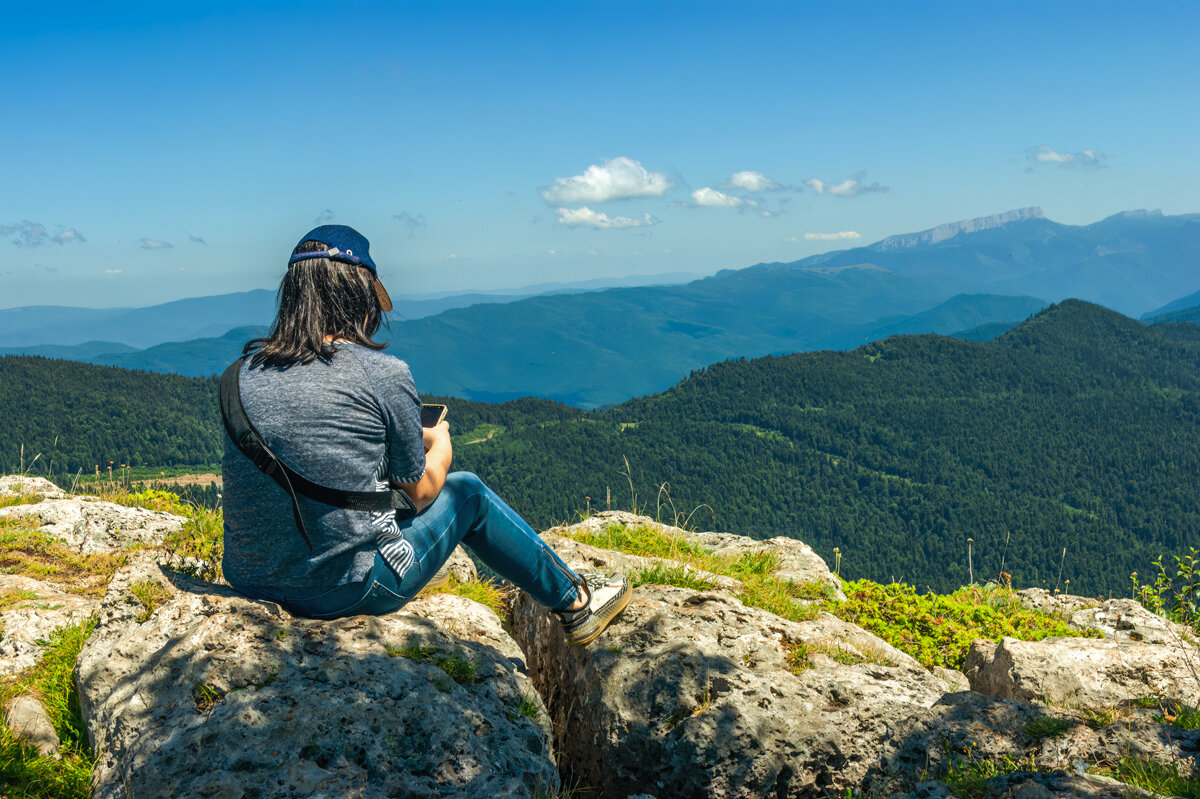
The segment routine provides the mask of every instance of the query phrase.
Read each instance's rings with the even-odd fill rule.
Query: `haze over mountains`
[[[535,394],[590,408],[665,389],[692,370],[723,359],[819,349],[847,349],[898,333],[943,333],[984,340],[998,334],[1052,302],[1072,297],[1093,301],[1133,316],[1152,311],[1188,315],[1200,300],[1183,297],[1200,286],[1200,215],[1165,216],[1157,212],[1125,212],[1086,226],[1063,225],[1046,219],[1039,208],[1030,208],[945,225],[791,263],[760,264],[680,285],[630,286],[597,291],[526,296],[460,295],[398,303],[387,337],[396,342],[391,351],[409,362],[423,392],[494,401]],[[272,315],[273,293],[261,291],[190,300],[117,314],[83,309],[14,309],[0,313],[0,352],[23,352],[196,376],[216,373],[237,355],[244,340],[259,334]],[[53,331],[20,324],[40,316]],[[122,338],[103,335],[123,325],[132,331]],[[178,341],[160,337],[181,330]],[[161,338],[147,347],[151,330]]]

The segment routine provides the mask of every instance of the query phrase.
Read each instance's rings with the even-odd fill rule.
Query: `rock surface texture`
[[[1021,600],[1106,637],[974,642],[964,671],[926,670],[915,659],[861,628],[799,599],[795,622],[743,603],[754,598],[751,583],[690,568],[714,587],[704,590],[644,583],[616,621],[589,647],[567,648],[557,618],[519,592],[510,593],[507,620],[467,598],[446,593],[421,596],[397,614],[326,621],[294,619],[272,603],[246,600],[227,588],[172,572],[197,566],[151,546],[183,519],[84,498],[63,498],[54,486],[0,479],[0,492],[40,500],[0,511],[67,543],[70,557],[92,552],[117,569],[102,599],[80,595],[81,586],[56,585],[14,574],[0,574],[0,675],[29,669],[56,628],[97,616],[96,628],[75,664],[81,710],[97,760],[92,787],[96,799],[172,797],[546,797],[580,794],[601,799],[789,799],[843,795],[939,799],[953,795],[963,775],[975,775],[966,794],[1027,799],[1149,795],[1087,770],[1131,758],[1167,765],[1183,777],[1200,778],[1200,734],[1163,723],[1169,707],[1200,702],[1200,654],[1183,628],[1165,622],[1129,600],[1102,601],[1023,590]],[[760,541],[724,533],[690,533],[626,513],[609,512],[544,536],[572,567],[628,570],[684,564],[598,549],[570,537],[614,524],[650,527],[717,554],[769,553],[778,577],[828,586],[826,594],[841,597],[840,582],[809,547],[788,538]],[[30,696],[5,706],[6,725],[51,756],[58,740],[43,707]],[[459,551],[450,567],[460,583],[474,578],[474,563]]]
[[[81,554],[102,553],[122,549],[134,543],[153,545],[160,544],[166,534],[183,526],[187,520],[170,513],[120,505],[90,497],[75,497],[58,499],[48,499],[32,504],[0,508],[0,516],[20,516],[30,526],[61,540]]]
[[[1116,639],[1052,638],[1032,642],[1005,637],[998,645],[983,638],[973,642],[964,668],[973,690],[993,697],[1060,706],[1103,708],[1149,698],[1168,698],[1195,708],[1200,702],[1200,653],[1194,648],[1183,648]]]
[[[553,795],[559,782],[550,746],[547,714],[524,671],[523,657],[492,612],[472,601],[447,595],[415,600],[402,613],[322,622],[291,618],[272,603],[247,601],[227,590],[166,573],[147,555],[118,572],[101,609],[99,625],[78,660],[77,677],[85,719],[98,759],[93,786],[95,798],[160,796],[497,797]],[[130,593],[130,586],[147,583],[159,584],[169,599],[151,613]]]
[[[14,597],[0,612],[0,676],[20,672],[33,666],[39,660],[49,638],[59,628],[84,621],[94,613],[99,604],[99,598],[64,592],[59,586],[20,575],[0,575],[0,596]]]

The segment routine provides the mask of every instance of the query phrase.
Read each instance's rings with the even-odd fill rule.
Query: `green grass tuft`
[[[997,641],[1006,636],[1032,641],[1052,636],[1099,637],[1099,632],[1073,630],[1060,617],[1022,607],[1011,589],[974,587],[963,588],[949,595],[917,594],[913,587],[902,584],[883,585],[863,580],[845,584],[847,602],[826,604],[830,612],[871,632],[913,657],[927,667],[942,666],[961,670],[972,640],[976,638],[986,638]]]
[[[1073,726],[1072,722],[1065,719],[1049,717],[1041,717],[1026,724],[1023,729],[1023,733],[1026,737],[1037,740],[1061,735]]]
[[[441,586],[425,590],[422,594],[449,594],[463,597],[483,604],[503,619],[507,617],[507,609],[503,590],[498,583],[488,580],[470,580],[462,582],[452,575],[449,581]]]
[[[1180,774],[1177,764],[1165,764],[1133,757],[1121,758],[1115,768],[1105,771],[1107,775],[1126,783],[1139,787],[1161,796],[1178,797],[1185,799],[1200,799],[1200,781]]]
[[[633,586],[649,584],[674,586],[699,591],[710,591],[718,587],[715,583],[700,576],[694,570],[682,565],[669,566],[664,564],[656,564],[651,566],[644,567],[628,575]]]
[[[461,685],[474,684],[482,679],[477,673],[478,664],[474,661],[464,659],[456,655],[443,652],[432,646],[419,644],[410,644],[399,648],[387,647],[385,652],[394,657],[403,657],[421,662],[430,662],[443,671],[455,682]]]
[[[135,583],[129,587],[130,593],[143,605],[143,609],[134,620],[139,624],[149,620],[155,610],[171,599],[171,592],[158,581],[148,580]]]
[[[81,799],[89,798],[94,757],[90,749],[72,677],[75,662],[82,647],[95,625],[95,619],[61,629],[53,634],[40,662],[33,668],[0,687],[0,703],[4,703],[21,694],[32,693],[41,700],[58,734],[62,747],[60,759],[40,757],[34,749],[18,742],[0,717],[0,784],[10,797]]]

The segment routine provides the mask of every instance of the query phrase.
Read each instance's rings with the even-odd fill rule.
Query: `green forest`
[[[534,398],[494,405],[448,398],[457,468],[475,470],[538,528],[577,517],[586,508],[635,506],[666,521],[690,515],[690,526],[767,537],[780,535],[804,539],[832,564],[834,547],[841,551],[843,577],[902,581],[941,592],[1008,572],[1016,586],[1057,586],[1081,593],[1126,593],[1133,570],[1147,576],[1153,559],[1200,543],[1200,327],[1186,323],[1145,325],[1098,306],[1069,300],[1049,308],[993,341],[983,343],[936,336],[897,336],[847,352],[819,352],[718,363],[695,373],[668,391],[592,412]],[[31,358],[0,359],[0,404],[24,426],[0,433],[5,471],[15,470],[16,450],[56,452],[54,469],[112,460],[111,452],[149,464],[214,463],[220,439],[213,381],[134,373]],[[156,458],[151,429],[174,460]],[[9,375],[24,373],[27,388],[14,390]],[[51,444],[74,431],[71,449]],[[142,397],[117,414],[123,395]]]

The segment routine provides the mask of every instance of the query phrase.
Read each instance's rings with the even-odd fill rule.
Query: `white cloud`
[[[816,177],[810,177],[802,182],[818,195],[825,194],[842,197],[853,197],[864,193],[887,192],[890,188],[877,183],[867,184],[863,182],[866,175],[863,171],[837,182],[829,182]]]
[[[614,158],[601,165],[590,165],[582,175],[565,178],[558,178],[549,186],[538,189],[546,202],[552,205],[579,203],[598,203],[627,198],[649,196],[660,197],[673,184],[665,174],[647,171],[638,161],[623,156]]]
[[[1073,167],[1078,166],[1092,168],[1103,167],[1107,158],[1106,154],[1094,149],[1086,149],[1076,153],[1058,151],[1046,145],[1037,147],[1026,150],[1026,157],[1036,165],[1058,165],[1064,167]]]
[[[763,173],[755,171],[740,171],[733,174],[727,182],[720,187],[723,188],[732,189],[736,188],[751,192],[760,192],[784,189],[784,187],[767,177]]]
[[[110,274],[119,274],[123,272],[123,270],[118,268],[116,269],[105,269],[105,273]]]
[[[85,242],[86,238],[74,228],[66,228],[55,234],[49,234],[45,225],[28,220],[23,221],[9,225],[0,225],[0,236],[7,236],[12,238],[12,245],[20,247],[38,247],[47,243],[60,244]]]
[[[691,193],[692,201],[697,206],[712,207],[730,207],[742,205],[744,201],[739,198],[728,195],[708,187],[704,187]]]
[[[588,226],[600,229],[609,229],[639,227],[652,225],[653,221],[648,213],[644,214],[644,218],[640,220],[623,216],[610,217],[606,214],[594,211],[585,206],[577,209],[563,208],[556,209],[559,219],[559,223],[571,226]]]
[[[862,235],[854,231],[842,231],[834,233],[804,233],[804,239],[811,241],[816,240],[820,241],[860,239]]]
[[[141,248],[147,250],[168,249],[174,247],[170,242],[156,240],[145,238],[140,238],[135,243]]]

